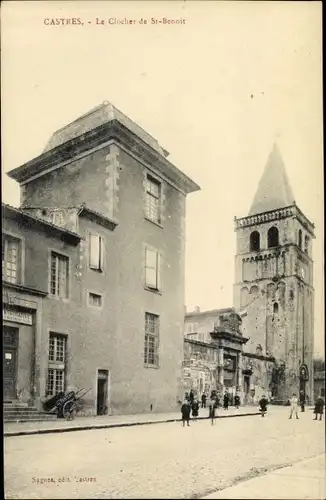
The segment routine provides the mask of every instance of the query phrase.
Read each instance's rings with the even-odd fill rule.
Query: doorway
[[[16,390],[17,378],[17,361],[18,339],[19,330],[20,329],[8,326],[3,326],[3,377],[4,399],[5,402],[11,402],[17,398]]]
[[[108,370],[98,370],[97,379],[97,415],[104,415],[108,413]]]

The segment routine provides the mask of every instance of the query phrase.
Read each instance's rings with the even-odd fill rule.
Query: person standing
[[[228,410],[229,402],[229,396],[228,392],[225,392],[223,400],[223,406],[224,410]]]
[[[207,397],[205,391],[202,395],[201,400],[201,408],[206,408],[206,401]]]
[[[259,402],[260,407],[259,410],[261,412],[261,416],[264,417],[267,410],[268,401],[265,395],[263,395]]]
[[[181,407],[181,411],[182,417],[183,427],[184,427],[186,422],[187,422],[187,426],[190,426],[189,419],[190,421],[190,415],[191,407],[189,401],[186,399],[185,399]]]
[[[197,399],[198,398],[195,398],[192,404],[192,416],[195,422],[197,420],[199,412],[199,403]]]
[[[191,405],[192,405],[192,404],[194,400],[194,393],[193,389],[191,389],[189,395],[189,401]]]
[[[240,403],[240,398],[238,394],[236,394],[234,398],[234,404],[236,409],[239,409]]]
[[[212,398],[214,399],[210,399],[209,410],[209,417],[211,420],[211,425],[213,425],[216,417],[215,413],[216,411],[216,399]]]
[[[316,399],[314,411],[315,416],[314,421],[315,419],[316,421],[319,414],[319,419],[321,422],[323,413],[324,405],[324,399],[320,396]]]
[[[296,415],[296,419],[299,419],[298,414],[298,399],[295,393],[293,393],[292,397],[290,400],[290,414],[289,419],[291,419],[294,412]]]
[[[305,410],[305,394],[303,390],[301,390],[300,393],[299,398],[301,410],[301,412],[304,412]]]

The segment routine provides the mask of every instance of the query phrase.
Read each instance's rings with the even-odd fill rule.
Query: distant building
[[[9,176],[19,182],[21,190],[21,208],[3,207],[5,245],[3,254],[4,314],[7,347],[11,344],[6,371],[5,399],[14,402],[21,393],[25,401],[36,404],[46,395],[70,388],[90,389],[84,401],[84,413],[125,413],[174,410],[181,395],[184,309],[185,207],[186,195],[200,188],[166,159],[168,154],[155,139],[109,103],[104,103],[53,134],[43,153],[25,164],[9,172]]]
[[[218,344],[214,340],[214,330],[219,330],[221,318],[236,313],[241,320],[238,331],[246,341],[241,344],[229,346],[220,351],[220,355],[207,354],[209,371],[196,361],[195,347],[185,349],[192,354],[190,361],[185,362],[185,386],[201,389],[211,387],[220,391],[240,392],[244,402],[257,402],[263,394],[282,404],[295,392],[304,391],[309,400],[313,400],[314,392],[313,358],[314,344],[313,279],[312,240],[314,236],[314,226],[296,205],[280,153],[275,145],[269,158],[248,216],[235,220],[235,228],[237,235],[237,246],[235,264],[234,300],[233,308],[200,312],[199,308],[185,314],[185,344],[202,342],[209,354]],[[223,368],[226,363],[235,367],[233,374]],[[227,362],[229,357],[233,358],[232,363]],[[237,370],[242,376],[235,377]],[[224,378],[217,375],[223,372]]]

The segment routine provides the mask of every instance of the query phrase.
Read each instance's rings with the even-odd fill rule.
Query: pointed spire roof
[[[248,215],[252,215],[289,206],[295,203],[294,197],[285,168],[278,146],[274,144],[273,148],[268,160],[263,174],[261,178],[252,204]]]

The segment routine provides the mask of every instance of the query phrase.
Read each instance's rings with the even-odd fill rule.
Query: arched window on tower
[[[298,245],[301,250],[302,248],[302,231],[303,230],[299,229],[298,234]]]
[[[250,234],[250,251],[259,251],[260,249],[260,235],[258,231],[255,231]]]
[[[276,301],[273,305],[273,313],[276,314],[277,314],[279,310],[279,306],[277,302]]]
[[[305,237],[304,252],[308,254],[309,252],[309,238],[310,237],[306,236]]]
[[[269,229],[267,234],[268,244],[268,248],[275,247],[279,245],[279,234],[278,229],[274,226]]]

